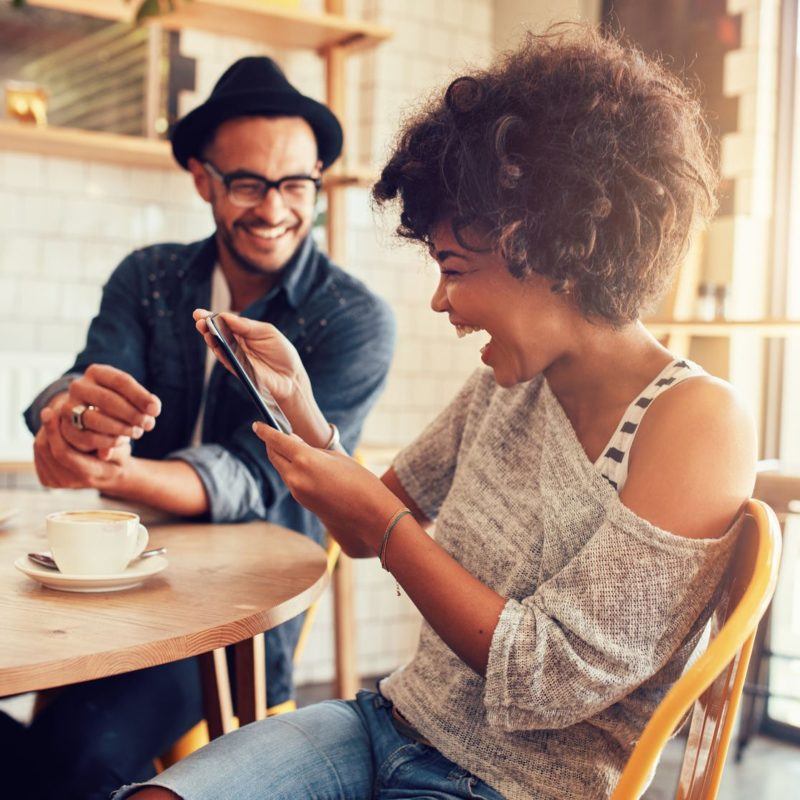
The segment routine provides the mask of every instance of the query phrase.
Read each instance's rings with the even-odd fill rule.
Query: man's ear
[[[195,187],[198,193],[205,202],[210,203],[212,196],[211,188],[210,184],[211,178],[207,171],[203,166],[200,161],[193,157],[189,157],[187,165],[192,175]]]

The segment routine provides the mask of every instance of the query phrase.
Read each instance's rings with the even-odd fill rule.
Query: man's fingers
[[[55,435],[47,436],[47,444],[51,455],[61,471],[65,470],[84,483],[99,475],[104,465],[96,458],[81,453],[73,448],[62,438],[59,431]]]
[[[87,485],[79,477],[59,463],[57,459],[53,454],[50,446],[51,438],[47,436],[43,428],[37,435],[34,448],[36,469],[42,484],[49,487],[68,488],[79,488]]]
[[[71,421],[62,416],[60,420],[60,432],[70,445],[81,452],[90,452],[117,447],[124,442],[129,440],[127,436],[115,436],[98,433],[88,430],[81,431],[74,426]]]
[[[86,370],[85,375],[95,382],[121,395],[132,405],[141,412],[152,417],[157,417],[161,410],[161,404],[159,398],[150,392],[127,373],[109,365],[93,364]]]
[[[147,431],[152,430],[155,425],[155,417],[142,412],[121,395],[114,391],[99,384],[78,379],[70,385],[70,398],[84,405],[93,405],[99,408],[104,414],[128,425],[132,428],[137,427]],[[91,415],[94,411],[87,411],[84,416]],[[96,421],[95,417],[89,418]],[[129,435],[133,435],[132,429]]]
[[[145,432],[143,427],[136,425],[130,425],[105,414],[101,409],[97,408],[88,409],[83,415],[84,424],[87,429],[112,437],[122,437],[134,439],[140,439]]]
[[[131,446],[129,440],[115,447],[108,449],[98,450],[97,455],[102,461],[120,463],[130,457],[131,453]]]

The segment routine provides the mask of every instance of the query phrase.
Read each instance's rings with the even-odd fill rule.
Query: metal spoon
[[[49,555],[45,553],[27,553],[29,560],[38,565],[50,569],[59,570],[53,558]],[[166,547],[160,547],[143,551],[136,559],[148,558],[152,556],[159,555],[166,553]]]

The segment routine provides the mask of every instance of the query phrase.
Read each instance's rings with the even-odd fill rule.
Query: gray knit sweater
[[[395,460],[394,468],[405,489],[436,526],[436,540],[473,575],[508,599],[493,637],[485,680],[464,664],[424,621],[414,658],[382,682],[381,690],[437,749],[512,800],[534,798],[606,798],[614,788],[623,765],[654,708],[687,664],[713,607],[716,590],[736,536],[737,524],[721,539],[689,539],[665,532],[630,512],[586,456],[562,408],[542,377],[509,389],[498,388],[489,369],[479,369],[446,410]]]

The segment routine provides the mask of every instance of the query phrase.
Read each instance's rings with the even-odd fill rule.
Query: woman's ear
[[[195,187],[199,195],[205,202],[210,203],[212,196],[210,182],[210,176],[199,160],[193,157],[189,157],[187,165],[192,175]]]

